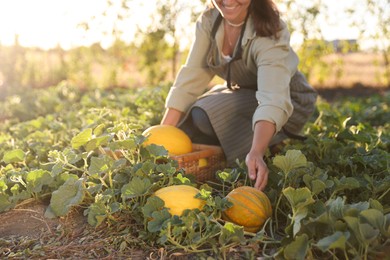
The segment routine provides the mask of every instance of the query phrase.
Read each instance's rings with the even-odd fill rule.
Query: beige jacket
[[[273,122],[276,126],[277,133],[286,123],[292,114],[294,109],[292,100],[290,83],[291,79],[297,71],[298,57],[292,49],[289,42],[290,36],[286,26],[281,30],[279,39],[275,40],[268,37],[262,37],[256,36],[252,19],[249,17],[242,40],[242,58],[252,77],[248,77],[248,72],[240,78],[239,76],[232,80],[238,83],[243,82],[257,84],[256,97],[258,101],[258,106],[253,115],[252,122],[253,127],[257,121],[262,120]],[[219,14],[218,10],[214,9],[208,9],[201,15],[196,24],[196,36],[190,51],[186,62],[181,68],[172,87],[169,92],[166,101],[166,107],[173,108],[186,113],[190,107],[206,90],[210,82],[216,74],[212,68],[213,66],[221,65],[225,62],[221,55],[224,32],[222,24],[218,29],[215,39],[217,50],[211,50],[212,45],[211,32],[214,22]],[[314,92],[308,84],[304,82],[304,86],[306,92]]]

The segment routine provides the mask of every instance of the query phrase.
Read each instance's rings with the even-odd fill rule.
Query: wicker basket
[[[226,166],[226,162],[224,154],[221,147],[217,146],[200,144],[193,144],[193,152],[181,155],[171,156],[171,158],[177,161],[179,169],[184,169],[186,174],[191,174],[195,176],[198,182],[204,182],[216,179],[215,178],[215,174],[217,170],[222,170]]]

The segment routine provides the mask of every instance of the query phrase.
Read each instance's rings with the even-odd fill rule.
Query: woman
[[[285,24],[281,21],[278,10],[272,0],[212,0],[212,4],[202,14],[196,23],[196,36],[185,64],[179,72],[166,100],[166,111],[160,124],[179,126],[191,137],[194,143],[220,144],[225,154],[228,164],[232,165],[236,159],[245,160],[250,178],[255,180],[255,188],[263,190],[268,182],[268,168],[263,159],[267,148],[290,136],[297,136],[313,111],[317,93],[310,87],[301,73],[297,71],[298,59],[289,43],[290,35]],[[226,84],[216,86],[205,93],[208,84],[215,75],[226,80]]]

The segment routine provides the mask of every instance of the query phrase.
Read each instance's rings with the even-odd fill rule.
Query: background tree
[[[296,50],[301,62],[299,64],[301,72],[310,80],[315,72],[319,73],[321,81],[329,71],[329,64],[321,60],[321,58],[329,54],[332,50],[325,40],[320,25],[321,15],[326,17],[327,11],[327,7],[322,0],[305,1],[289,0],[279,0],[277,2],[282,11],[282,16],[290,30],[292,37],[298,38],[299,46],[295,46]]]
[[[384,84],[390,87],[390,0],[366,0],[362,3],[364,6],[364,13],[362,13],[361,9],[350,9],[349,12],[353,15],[354,19],[352,25],[358,27],[360,30],[360,38],[365,39],[370,39],[373,43],[373,47],[375,51],[381,53],[383,61],[383,65],[379,65],[384,67],[384,74],[380,77],[384,79]]]
[[[196,4],[192,4],[179,0],[167,0],[163,1],[158,1],[150,24],[146,30],[138,29],[138,36],[142,39],[140,45],[140,54],[145,57],[142,66],[146,68],[150,66],[151,73],[158,78],[166,78],[168,71],[152,68],[154,65],[150,62],[156,62],[158,66],[166,60],[170,60],[170,79],[174,78],[177,72],[178,59],[180,54],[181,40],[189,36],[188,31],[193,32],[193,24],[195,17],[199,16],[199,11],[196,11]],[[160,71],[161,75],[159,76],[155,74]],[[154,57],[147,57],[150,55],[157,55]],[[191,27],[191,31],[187,29]]]

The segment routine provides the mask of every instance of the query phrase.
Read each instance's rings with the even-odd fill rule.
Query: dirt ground
[[[371,87],[365,86],[359,83],[357,83],[350,87],[332,86],[334,87],[315,87],[320,97],[330,102],[331,102],[340,98],[357,97],[368,97],[375,94],[383,95],[384,94],[390,92],[390,87]]]
[[[0,214],[0,259],[158,259],[151,257],[154,252],[146,252],[139,249],[134,249],[130,246],[126,244],[120,245],[121,251],[113,251],[118,247],[112,239],[110,232],[106,227],[95,229],[87,223],[87,219],[83,214],[83,209],[74,209],[65,217],[53,219],[49,219],[44,216],[45,211],[48,205],[48,201],[37,201],[32,199],[26,201],[9,211]]]
[[[47,205],[43,202],[39,202],[34,200],[29,200],[22,203],[15,208],[9,211],[5,212],[0,215],[0,237],[3,238],[14,236],[25,236],[33,238],[39,238],[41,233],[53,233],[53,230],[55,230],[56,226],[60,224],[60,220],[56,219],[52,220],[44,217],[44,213],[46,209]]]

